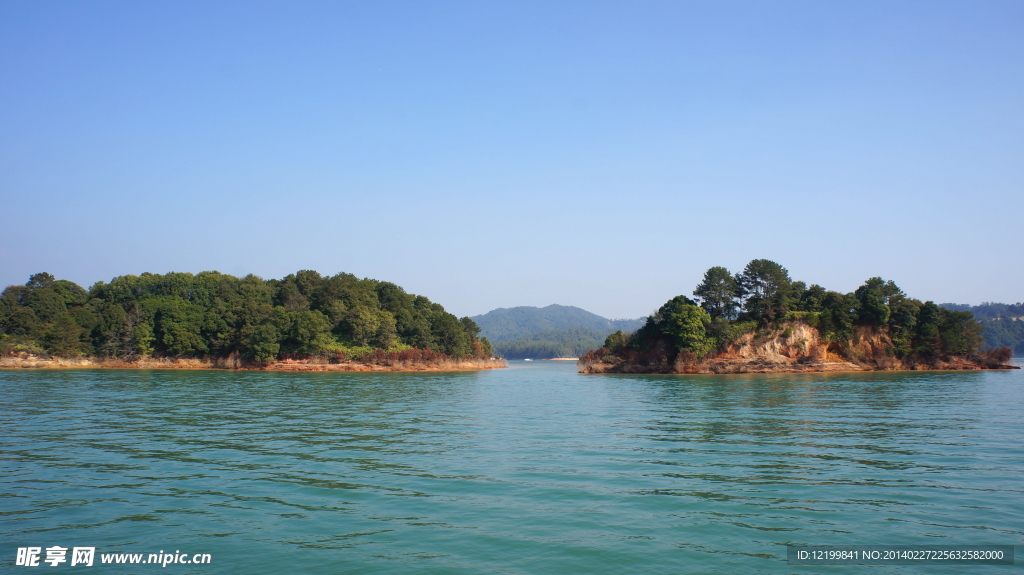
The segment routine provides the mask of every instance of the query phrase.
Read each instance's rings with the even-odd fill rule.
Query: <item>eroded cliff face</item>
[[[803,322],[787,322],[779,329],[763,332],[745,334],[723,348],[700,359],[686,352],[674,353],[662,342],[647,352],[625,351],[615,356],[592,352],[579,361],[579,372],[584,373],[687,373],[702,374],[830,372],[896,370],[956,370],[1009,369],[1013,367],[984,354],[973,357],[920,358],[916,357],[900,359],[892,355],[893,343],[886,328],[863,326],[856,329],[853,339],[847,342],[829,342],[824,339],[818,329]]]

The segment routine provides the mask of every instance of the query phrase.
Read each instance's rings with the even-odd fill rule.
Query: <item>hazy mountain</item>
[[[1024,303],[1009,304],[990,302],[987,302],[977,305],[946,303],[939,304],[941,307],[957,311],[971,311],[977,320],[1002,319],[1024,319]]]
[[[632,331],[643,325],[645,318],[610,320],[577,307],[552,304],[542,308],[527,306],[495,309],[485,314],[471,317],[481,329],[481,335],[486,336],[492,343],[505,340],[524,338],[542,332],[580,327],[610,333],[617,330]]]
[[[576,357],[601,345],[607,335],[617,330],[634,331],[643,325],[645,318],[611,320],[573,306],[551,305],[543,308],[525,306],[495,309],[485,314],[471,317],[481,329],[481,334],[491,341],[497,353],[509,359],[563,357]]]

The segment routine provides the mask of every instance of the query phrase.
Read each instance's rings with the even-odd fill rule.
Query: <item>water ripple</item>
[[[1024,424],[1019,416],[1024,399],[1022,372],[716,376],[580,376],[566,363],[514,364],[509,370],[478,373],[373,374],[90,371],[0,372],[2,503],[4,552],[13,555],[15,546],[96,545],[100,550],[148,553],[170,548],[213,554],[214,563],[195,573],[550,573],[699,572],[787,573],[785,544],[1020,544],[1024,535],[1019,519],[1024,511]],[[915,573],[910,567],[888,566],[873,573]],[[861,573],[853,566],[829,568],[831,573]]]

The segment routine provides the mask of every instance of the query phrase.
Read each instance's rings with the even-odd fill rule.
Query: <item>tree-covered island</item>
[[[736,275],[723,267],[710,267],[690,298],[682,295],[672,298],[647,319],[644,325],[634,333],[617,332],[607,337],[604,346],[580,358],[580,372],[675,373],[729,373],[925,369],[1006,369],[1012,352],[1006,347],[982,351],[982,327],[969,311],[952,310],[906,296],[895,283],[876,277],[868,280],[854,292],[845,294],[791,279],[785,267],[767,259],[755,259]]]
[[[25,285],[8,286],[0,296],[0,366],[29,366],[47,362],[64,365],[146,366],[273,367],[285,369],[299,365],[344,369],[355,365],[411,369],[500,367],[504,362],[492,359],[491,345],[469,317],[459,319],[425,297],[411,294],[393,283],[355,277],[347,272],[328,277],[306,269],[279,280],[264,280],[252,274],[241,278],[216,272],[127,275],[86,288],[43,272],[32,276]]]

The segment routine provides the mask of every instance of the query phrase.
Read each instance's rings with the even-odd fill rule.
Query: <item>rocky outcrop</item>
[[[791,321],[777,329],[746,334],[701,359],[686,351],[677,353],[661,341],[646,352],[624,350],[612,355],[607,349],[593,350],[580,359],[578,364],[580,373],[681,373],[704,374],[832,372],[899,370],[951,370],[1018,369],[1008,363],[1009,355],[997,351],[962,357],[923,358],[919,357],[898,358],[891,353],[894,347],[887,329],[868,326],[858,327],[852,340],[845,342],[827,342],[816,328],[801,321]]]

